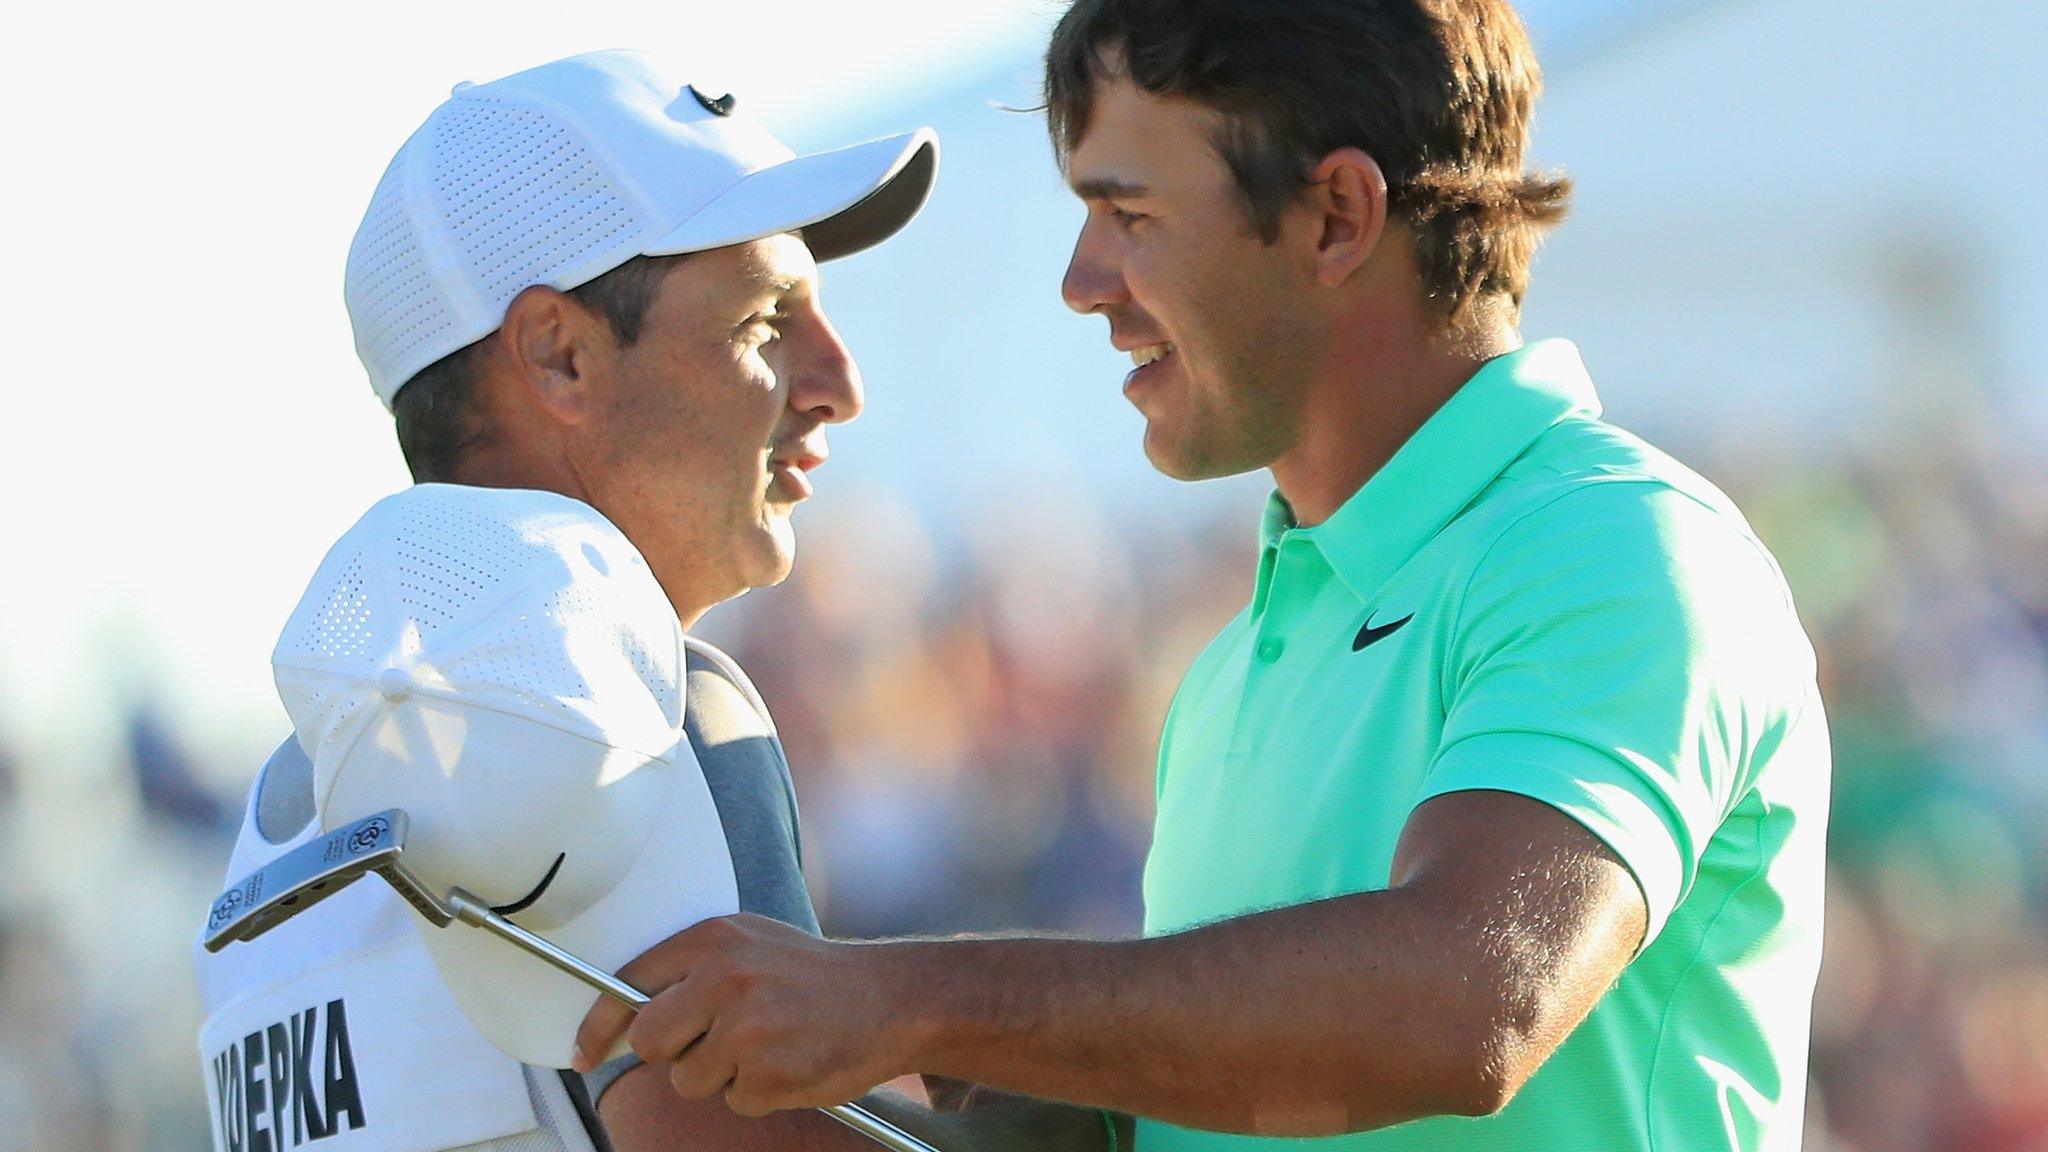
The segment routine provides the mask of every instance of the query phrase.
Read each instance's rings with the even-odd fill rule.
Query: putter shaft
[[[456,919],[495,935],[637,1012],[652,1001],[645,993],[499,915],[473,895],[458,887],[450,891],[444,902]],[[894,1152],[939,1152],[931,1145],[853,1102],[819,1109],[831,1117]]]
[[[651,998],[625,982],[501,916],[468,891],[458,887],[450,890],[444,902],[458,920],[489,932],[636,1011],[646,1006]]]

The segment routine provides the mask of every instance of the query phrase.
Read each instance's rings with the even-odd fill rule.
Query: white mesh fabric
[[[411,144],[395,158],[381,179],[362,224],[351,245],[344,288],[345,303],[352,320],[358,352],[372,373],[373,383],[386,395],[420,368],[441,357],[458,324],[437,288],[407,209],[405,184]],[[386,386],[381,378],[391,372],[403,373]]]
[[[376,638],[370,628],[369,600],[362,581],[362,558],[359,550],[341,554],[340,562],[331,567],[323,566],[321,576],[307,595],[317,603],[306,629],[297,639],[304,650],[337,660],[359,659],[366,655]]]
[[[645,561],[617,529],[587,505],[550,493],[423,484],[379,502],[329,551],[272,653],[279,691],[307,753],[325,770],[356,729],[354,719],[380,700],[378,677],[398,668],[405,683],[440,690],[659,758],[673,746],[681,720],[681,628]]]
[[[681,697],[668,634],[649,630],[650,621],[625,611],[600,589],[577,583],[565,585],[540,601],[523,600],[490,623],[490,640],[443,660],[439,669],[452,686],[499,684],[550,696],[597,724],[609,724],[622,694],[650,695],[667,724],[681,724]]]
[[[417,621],[423,634],[437,632],[533,559],[533,548],[506,525],[503,502],[477,498],[468,490],[447,486],[425,486],[410,493],[401,514],[388,525],[388,554],[399,607],[407,619]]]
[[[640,222],[614,192],[602,169],[567,127],[542,112],[468,93],[451,100],[431,121],[433,183],[444,220],[469,262],[488,307],[497,315],[526,286],[550,282],[567,269],[587,262],[588,253],[609,250],[634,238]]]

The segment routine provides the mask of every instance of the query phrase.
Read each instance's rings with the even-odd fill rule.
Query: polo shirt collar
[[[1295,529],[1292,513],[1277,491],[1270,497],[1262,522],[1261,540],[1269,550],[1289,531],[1313,540],[1333,570],[1361,600],[1371,600],[1380,587],[1550,427],[1571,416],[1599,416],[1602,409],[1576,347],[1566,339],[1538,341],[1488,361],[1374,475],[1321,526]]]

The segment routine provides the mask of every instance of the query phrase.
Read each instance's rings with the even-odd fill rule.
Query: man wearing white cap
[[[484,85],[460,85],[400,150],[376,190],[349,254],[345,293],[359,352],[419,486],[380,502],[330,552],[281,638],[273,662],[295,732],[258,776],[230,877],[384,807],[409,812],[408,860],[433,881],[464,886],[508,917],[610,970],[691,920],[746,909],[817,930],[797,867],[793,794],[768,715],[736,666],[684,632],[714,603],[784,578],[794,557],[790,515],[826,454],[824,427],[854,418],[863,401],[857,369],[819,306],[817,264],[874,245],[907,223],[929,194],[938,153],[929,130],[798,157],[719,96],[668,81],[642,56],[609,51],[566,59]],[[815,1114],[744,1121],[719,1104],[686,1103],[628,1056],[583,1079],[561,1072],[591,992],[514,949],[466,928],[428,929],[385,886],[357,884],[254,941],[199,958],[208,1021],[201,1038],[217,1152],[411,1152],[863,1147],[856,1135]]]

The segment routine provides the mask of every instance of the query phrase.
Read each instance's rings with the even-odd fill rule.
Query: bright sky
[[[225,749],[272,741],[284,722],[269,685],[267,651],[321,553],[374,500],[407,482],[388,428],[355,360],[340,295],[344,255],[359,215],[390,154],[459,79],[486,80],[559,56],[604,47],[646,47],[706,90],[739,92],[748,110],[785,134],[815,137],[818,124],[872,115],[874,103],[969,72],[993,50],[1043,29],[1053,7],[1033,0],[914,0],[879,8],[828,0],[784,0],[764,19],[757,5],[594,0],[563,4],[367,0],[343,5],[35,5],[5,52],[14,217],[5,232],[7,314],[14,318],[6,441],[0,464],[11,524],[0,557],[0,734],[50,764],[108,755],[121,702],[144,690],[206,727],[201,739]]]

